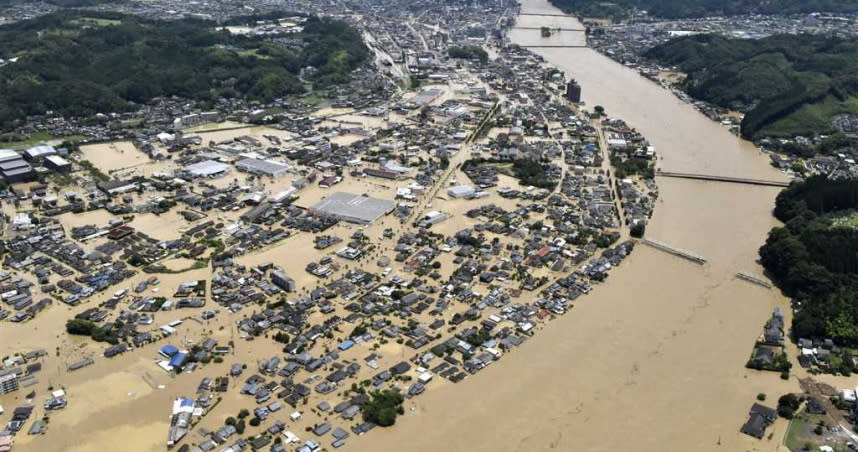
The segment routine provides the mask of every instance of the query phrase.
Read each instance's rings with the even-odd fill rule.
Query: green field
[[[30,135],[23,139],[16,139],[12,141],[3,141],[0,138],[0,148],[18,150],[24,150],[31,147],[48,142],[65,141],[76,142],[84,140],[85,136],[78,135],[59,137],[52,135],[48,132],[39,132]]]
[[[90,17],[81,17],[83,18],[76,19],[69,21],[69,24],[76,26],[96,26],[100,27],[113,25],[117,25],[122,24],[120,20],[100,18]]]
[[[823,435],[817,435],[814,431],[820,421],[827,423],[832,422],[825,415],[814,415],[801,411],[795,417],[790,423],[787,433],[784,439],[784,443],[789,450],[793,452],[798,452],[810,445],[810,450],[815,451],[821,446],[826,444],[836,448],[834,444],[825,441],[825,437],[831,436],[828,432],[823,432]]]
[[[853,212],[848,214],[847,214],[833,218],[832,223],[832,228],[858,229],[858,212]]]
[[[246,57],[252,57],[260,59],[270,59],[271,57],[267,55],[260,54],[257,49],[247,49],[249,50],[245,50],[238,52],[239,56]]]
[[[858,114],[858,97],[850,97],[843,101],[839,100],[832,96],[826,96],[822,102],[804,105],[796,111],[788,116],[763,127],[757,134],[761,136],[767,136],[789,138],[799,135],[811,135],[815,133],[833,133],[831,118],[839,114]]]

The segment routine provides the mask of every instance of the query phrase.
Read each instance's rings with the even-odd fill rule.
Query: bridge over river
[[[564,28],[544,27],[546,28],[553,32],[557,31],[562,32],[566,31],[567,32],[585,32],[587,29],[577,28]],[[543,27],[523,27],[517,26],[511,28],[518,30],[541,30]]]
[[[769,180],[744,178],[700,174],[673,172],[668,172],[660,171],[655,175],[662,177],[680,178],[707,181],[733,183],[765,186],[784,187],[789,187],[789,182]]]

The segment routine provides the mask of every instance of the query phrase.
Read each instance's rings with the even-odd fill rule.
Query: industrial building
[[[254,174],[272,177],[279,177],[286,174],[289,170],[291,168],[287,165],[268,160],[264,160],[252,158],[247,158],[236,162],[236,169]]]
[[[124,193],[138,189],[137,188],[137,184],[130,180],[110,180],[108,181],[103,181],[96,184],[98,188],[108,195],[115,195]]]
[[[230,168],[230,166],[224,163],[211,160],[207,160],[187,166],[186,170],[196,177],[212,177],[224,174],[228,172]]]
[[[45,167],[53,170],[59,173],[67,173],[71,172],[71,163],[67,160],[63,158],[58,155],[48,155],[44,160]]]
[[[439,223],[447,219],[447,217],[444,213],[437,211],[431,211],[426,213],[422,220],[419,222],[419,226],[423,228],[427,228]]]
[[[360,224],[369,225],[382,216],[391,212],[395,204],[391,201],[374,198],[364,195],[358,195],[342,192],[336,192],[311,207],[311,210],[316,213],[331,216],[340,220]]]
[[[474,197],[476,193],[476,189],[472,186],[468,185],[460,185],[449,188],[447,192],[450,197],[458,199],[467,198],[465,199]]]
[[[296,289],[296,284],[294,280],[286,275],[285,273],[279,270],[277,270],[272,272],[271,277],[271,282],[285,291],[290,292],[294,292]]]
[[[37,161],[45,158],[49,156],[53,156],[58,154],[57,150],[53,146],[47,145],[40,145],[27,149],[24,153],[24,158],[30,161]]]
[[[400,178],[400,173],[392,171],[382,169],[372,168],[366,168],[362,170],[365,175],[387,179],[392,180],[396,180]]]
[[[24,159],[21,154],[13,150],[7,149],[0,149],[0,172],[7,183],[11,183],[26,182],[32,180],[34,176],[33,168]]]

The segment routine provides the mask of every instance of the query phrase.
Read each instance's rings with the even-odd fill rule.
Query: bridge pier
[[[642,243],[656,249],[690,261],[702,265],[707,263],[707,259],[698,255],[682,250],[670,246],[658,241],[650,239],[643,239]]]

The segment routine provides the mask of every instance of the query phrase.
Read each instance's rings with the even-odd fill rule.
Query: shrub
[[[777,409],[779,416],[780,416],[786,419],[792,419],[796,410],[800,407],[801,403],[801,399],[793,394],[785,394],[778,399],[778,409]]]
[[[779,405],[777,411],[779,416],[786,419],[792,419],[794,416],[794,410],[793,410],[789,407],[785,405]]]
[[[68,334],[77,335],[81,335],[90,336],[93,330],[97,328],[96,324],[92,321],[80,319],[72,319],[67,321],[66,325],[66,329]]]

